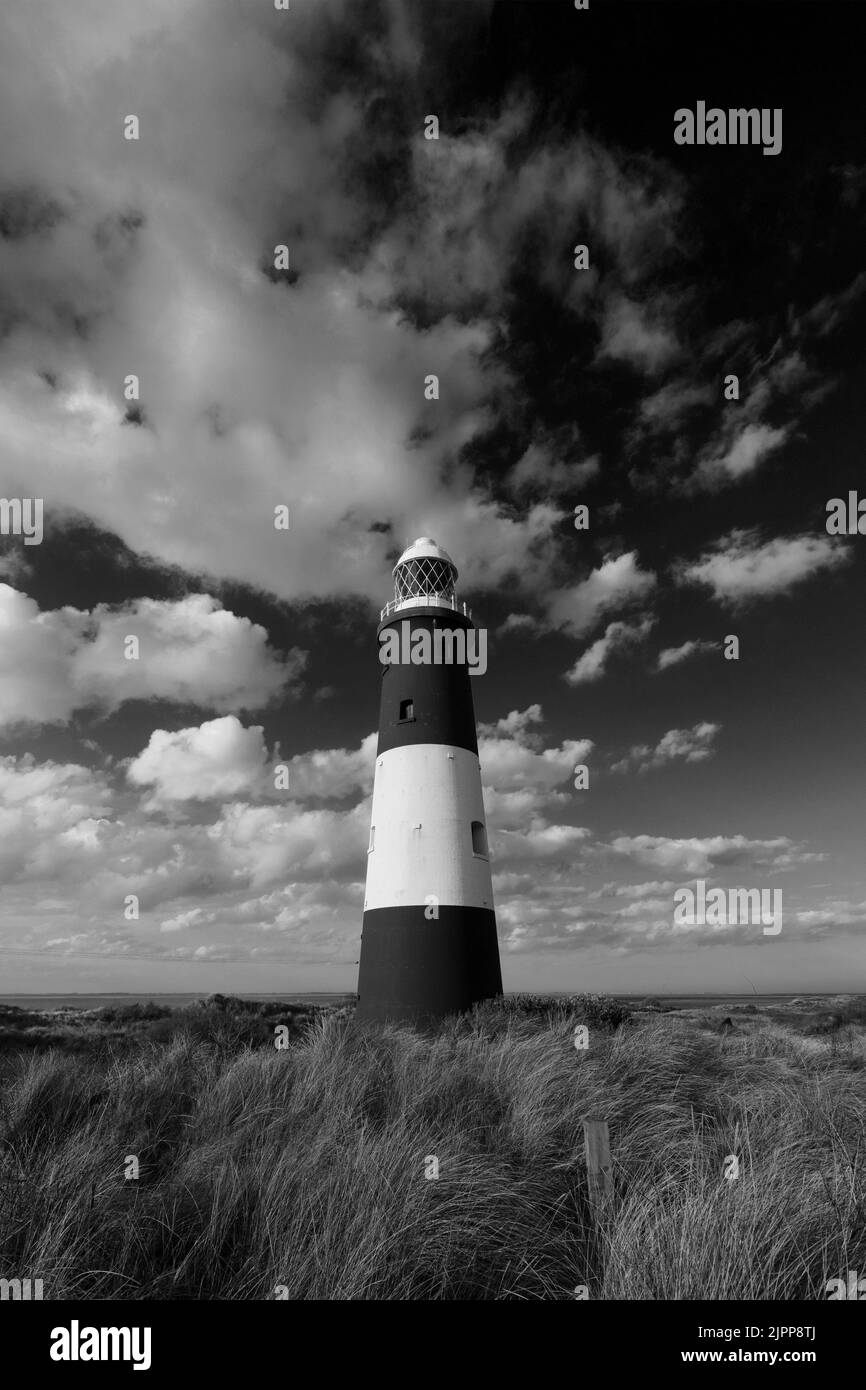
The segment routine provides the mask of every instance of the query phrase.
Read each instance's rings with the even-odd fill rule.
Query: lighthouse
[[[393,569],[395,597],[381,612],[378,634],[381,693],[358,984],[357,1018],[368,1021],[404,1021],[421,1023],[466,1010],[476,1002],[502,993],[487,827],[483,802],[471,678],[486,669],[486,631],[476,628],[465,603],[459,603],[454,590],[458,572],[452,558],[433,540],[424,536],[406,548]]]

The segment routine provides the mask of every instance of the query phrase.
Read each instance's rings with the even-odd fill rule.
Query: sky
[[[433,535],[456,560],[459,592],[488,634],[488,671],[473,682],[505,988],[647,993],[833,991],[866,989],[863,717],[866,536],[828,533],[827,502],[866,489],[863,463],[866,164],[857,5],[495,3],[491,0],[294,0],[280,12],[263,0],[37,0],[3,10],[0,30],[0,497],[44,499],[42,543],[0,534],[0,992],[354,990],[357,974],[378,705],[377,623],[398,554],[416,536]],[[781,110],[782,147],[676,144],[675,112],[698,105]],[[782,926],[674,920],[675,893],[698,884],[782,891]]]

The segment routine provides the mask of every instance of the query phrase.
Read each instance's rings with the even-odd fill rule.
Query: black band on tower
[[[468,1010],[477,1001],[501,995],[502,987],[495,916],[491,909],[442,906],[438,910],[438,920],[427,920],[423,906],[381,908],[364,913],[361,961],[358,983],[358,1017],[366,1021],[422,1021]]]
[[[378,756],[393,748],[422,743],[442,744],[463,748],[478,755],[474,709],[469,669],[466,664],[434,665],[392,664],[382,666]],[[473,625],[460,612],[440,612],[436,613],[399,612],[380,625],[379,632],[389,629],[401,636],[403,623],[408,623],[411,633],[425,628],[431,635],[437,629],[447,630],[472,629]]]

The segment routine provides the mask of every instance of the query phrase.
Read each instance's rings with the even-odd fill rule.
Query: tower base
[[[364,913],[356,1018],[360,1021],[424,1023],[468,1010],[477,1002],[503,994],[495,916],[491,909],[463,906],[438,906],[439,920],[427,920],[423,904],[372,909]]]

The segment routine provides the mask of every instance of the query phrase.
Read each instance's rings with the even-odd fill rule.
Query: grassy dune
[[[866,1266],[866,1037],[856,1001],[828,1033],[796,1007],[784,1018],[733,1012],[734,1031],[718,1032],[718,1014],[641,1011],[615,1025],[623,1011],[591,999],[555,1002],[510,1000],[426,1034],[397,1029],[359,1032],[346,1011],[294,1010],[289,1047],[277,1052],[272,1041],[275,1014],[218,1006],[126,1022],[120,1039],[93,1026],[89,1049],[5,1049],[0,1068],[0,1276],[43,1278],[46,1298],[275,1298],[378,1299],[568,1299],[584,1284],[591,1299],[824,1298],[826,1280]],[[596,1219],[587,1205],[582,1130],[583,1116],[605,1118],[610,1126],[616,1190]],[[571,1030],[584,1019],[591,1029],[589,1050],[576,1050]],[[726,1181],[722,1170],[726,1154],[739,1155],[740,1178]],[[138,1180],[123,1177],[130,1155],[140,1161]],[[425,1159],[438,1158],[439,1178],[425,1179]]]

